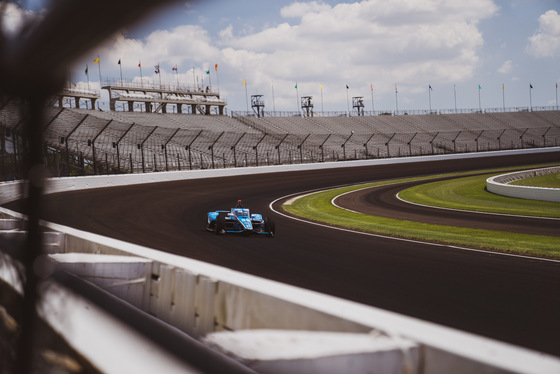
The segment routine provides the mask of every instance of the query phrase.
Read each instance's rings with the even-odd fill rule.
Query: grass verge
[[[331,204],[333,198],[343,193],[363,188],[392,183],[396,181],[388,181],[338,188],[311,194],[293,201],[290,205],[284,205],[283,209],[289,213],[309,220],[339,227],[377,234],[458,246],[539,257],[554,258],[560,258],[560,238],[556,237],[532,235],[486,230],[474,229],[428,224],[397,220],[346,211]],[[397,181],[419,180],[428,178],[411,178]]]
[[[533,216],[560,218],[560,203],[513,198],[494,194],[486,190],[486,179],[497,173],[459,178],[451,180],[432,182],[412,187],[400,192],[399,197],[404,200],[411,202],[432,206],[463,210]]]
[[[512,182],[510,183],[514,185],[534,187],[560,188],[560,173],[553,173],[549,174],[527,178]]]

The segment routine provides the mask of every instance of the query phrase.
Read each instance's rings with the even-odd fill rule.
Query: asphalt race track
[[[428,181],[412,181],[380,186],[366,189],[343,195],[335,199],[336,205],[354,211],[366,214],[432,224],[462,227],[538,235],[560,236],[560,220],[535,217],[531,219],[524,217],[478,213],[473,212],[446,210],[415,205],[398,199],[396,195],[401,191],[410,187],[434,181],[444,180],[449,178],[435,178]]]
[[[347,184],[448,172],[558,161],[560,156],[559,152],[553,153],[407,164],[282,173],[173,182],[72,192],[45,196],[43,218],[49,221],[220,265],[226,267],[371,305],[559,356],[560,351],[560,262],[546,261],[397,240],[338,231],[291,220],[270,211],[269,204],[277,198],[303,191]],[[276,219],[277,235],[273,238],[254,236],[213,235],[205,230],[206,214],[210,210],[231,208],[239,198],[247,208]],[[519,218],[514,224],[530,228],[532,220]],[[12,209],[19,209],[21,204],[17,202],[5,205]],[[437,215],[443,218],[452,212],[438,210]],[[461,218],[475,224],[481,217]],[[492,217],[489,221],[501,221],[503,217]],[[413,207],[403,207],[405,213]]]

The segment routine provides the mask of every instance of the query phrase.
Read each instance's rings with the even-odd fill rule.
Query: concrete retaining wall
[[[488,192],[510,197],[534,200],[556,202],[560,202],[560,189],[556,188],[532,187],[508,184],[518,180],[543,175],[560,172],[560,167],[552,167],[505,174],[488,178],[486,182]]]

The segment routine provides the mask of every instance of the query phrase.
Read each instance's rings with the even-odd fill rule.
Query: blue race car
[[[212,211],[207,214],[207,230],[216,234],[235,233],[254,233],[273,237],[275,233],[275,222],[268,217],[263,219],[261,214],[250,213],[249,209],[243,207],[240,200],[236,207],[231,209],[230,211],[222,210]]]

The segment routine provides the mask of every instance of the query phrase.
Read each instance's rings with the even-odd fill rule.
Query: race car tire
[[[216,234],[220,235],[225,233],[225,215],[219,214],[217,218],[216,219]]]
[[[275,228],[275,222],[274,220],[267,217],[266,216],[264,226],[266,233],[267,231],[272,238],[274,236],[276,231]]]

